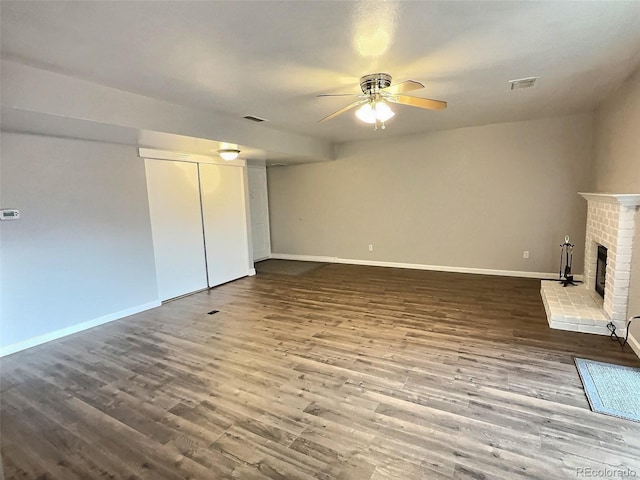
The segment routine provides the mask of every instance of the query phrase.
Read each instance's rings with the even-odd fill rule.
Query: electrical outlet
[[[529,257],[529,251],[525,251],[527,250],[523,251],[523,257],[524,259],[528,259]]]
[[[374,249],[373,244],[369,244],[368,246],[368,250],[371,251],[375,250]]]

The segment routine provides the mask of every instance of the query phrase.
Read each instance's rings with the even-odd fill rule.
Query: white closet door
[[[209,164],[199,164],[204,227],[207,258],[207,268],[210,287],[222,284],[249,274],[249,255],[245,193],[244,167]]]
[[[155,258],[159,295],[162,301],[207,288],[207,282],[197,163],[193,163],[145,159],[145,164]]]
[[[268,199],[266,169],[265,167],[252,167],[247,168],[249,191],[253,256],[254,261],[261,260],[270,257],[271,252],[269,222]]]

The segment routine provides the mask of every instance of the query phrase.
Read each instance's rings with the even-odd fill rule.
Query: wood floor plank
[[[591,412],[572,358],[576,356],[633,366],[640,365],[638,358],[605,337],[549,329],[536,280],[345,265],[328,265],[302,275],[259,274],[164,304],[157,308],[3,358],[0,371],[0,451],[6,479],[201,479],[282,480],[545,479],[576,478],[578,469],[640,472],[640,426],[636,423]]]

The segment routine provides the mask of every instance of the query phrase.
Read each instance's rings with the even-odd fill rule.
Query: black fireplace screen
[[[606,275],[607,253],[607,248],[599,244],[597,251],[597,263],[595,283],[595,290],[604,298]]]

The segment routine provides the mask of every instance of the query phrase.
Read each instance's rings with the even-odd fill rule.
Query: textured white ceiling
[[[1,1],[1,56],[114,87],[177,103],[223,112],[239,118],[250,114],[270,119],[269,127],[304,134],[338,142],[553,115],[591,109],[637,67],[640,57],[640,1],[552,2],[461,2],[230,1],[151,1]],[[316,98],[317,93],[359,92],[359,76],[380,71],[392,74],[395,82],[412,79],[427,85],[415,95],[449,101],[448,110],[435,112],[394,105],[397,114],[382,132],[356,121],[352,112],[320,125],[319,119],[349,103],[349,98]],[[539,75],[540,79],[533,89],[509,92],[507,80]]]

